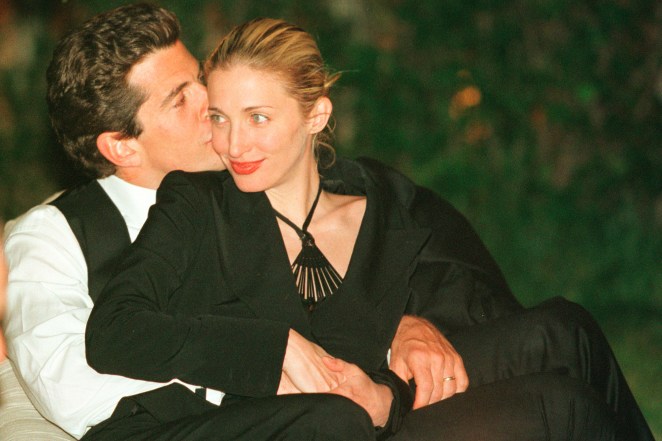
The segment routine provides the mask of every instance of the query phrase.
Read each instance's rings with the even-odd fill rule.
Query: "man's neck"
[[[135,168],[118,168],[115,174],[115,176],[130,184],[154,190],[158,189],[161,182],[165,175],[157,175],[154,173],[147,172],[143,170]]]

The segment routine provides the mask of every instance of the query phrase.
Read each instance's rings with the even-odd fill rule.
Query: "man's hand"
[[[323,361],[330,370],[343,376],[347,379],[336,388],[331,390],[330,393],[341,395],[353,401],[365,409],[372,419],[373,425],[382,427],[387,424],[393,397],[391,390],[387,386],[373,382],[371,378],[362,370],[357,366],[337,358],[325,357]]]
[[[325,393],[337,387],[346,379],[342,372],[335,372],[328,369],[323,360],[332,357],[318,345],[309,341],[295,331],[290,329],[288,341],[283,364],[283,371],[277,394],[298,393]]]
[[[411,316],[404,316],[399,325],[391,347],[390,369],[406,382],[413,378],[417,384],[415,400],[413,408],[416,409],[439,401],[466,390],[469,384],[469,380],[461,358],[450,343],[433,324],[422,318]]]

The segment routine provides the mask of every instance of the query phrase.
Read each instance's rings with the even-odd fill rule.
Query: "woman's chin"
[[[247,179],[246,176],[241,175],[237,176],[235,173],[231,173],[233,177],[235,184],[240,191],[249,193],[254,192],[258,192],[266,190],[265,185],[261,183],[254,179]]]

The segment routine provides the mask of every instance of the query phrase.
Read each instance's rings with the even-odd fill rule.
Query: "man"
[[[60,63],[76,61],[56,51],[48,73],[50,111],[55,130],[68,152],[94,176],[121,213],[131,240],[135,239],[155,198],[154,190],[167,172],[176,168],[195,170],[221,168],[221,162],[210,146],[211,135],[206,117],[207,98],[205,88],[199,81],[199,64],[178,40],[179,29],[175,18],[164,11],[135,7],[132,14],[109,14],[99,22],[95,41],[72,38],[59,49],[79,53],[79,59],[89,71],[84,74]],[[152,389],[161,385],[98,374],[86,365],[84,351],[84,329],[92,304],[87,285],[87,265],[79,243],[62,212],[52,205],[39,205],[19,219],[7,232],[6,247],[10,270],[8,315],[5,324],[10,356],[28,386],[35,405],[42,414],[79,439],[89,426],[108,418],[120,397]],[[140,64],[148,55],[160,48],[171,46],[170,58]],[[114,42],[123,48],[124,54],[102,56],[104,48],[111,48]],[[86,83],[94,81],[102,85],[94,94],[85,94]],[[160,39],[148,40],[152,28],[164,28]],[[145,47],[131,47],[132,38],[146,40]],[[94,50],[98,57],[83,61],[84,53]],[[113,34],[116,41],[103,41],[103,36]],[[81,100],[71,105],[67,100]],[[160,24],[161,18],[169,24]]]
[[[96,180],[67,194],[51,204],[37,206],[17,220],[7,231],[6,247],[10,270],[8,313],[4,324],[8,340],[9,357],[13,360],[36,407],[44,416],[77,438],[82,437],[88,429],[109,417],[122,397],[150,391],[164,385],[97,373],[86,364],[84,348],[85,326],[95,298],[111,271],[112,263],[104,260],[105,249],[117,245],[115,240],[104,240],[106,231],[89,231],[89,225],[115,229],[132,241],[136,238],[155,199],[155,191],[165,174],[177,168],[190,171],[222,168],[221,159],[211,150],[206,91],[199,79],[199,64],[179,40],[179,22],[170,12],[147,5],[130,5],[96,16],[58,45],[48,70],[48,98],[50,115],[56,134],[68,153]],[[417,329],[430,331],[430,324],[410,316],[403,321],[393,359],[410,378],[424,373],[428,381],[421,377],[417,406],[426,404],[466,389],[467,382],[460,358],[450,346],[440,349],[438,343],[446,341],[438,334],[430,342],[420,338]],[[457,384],[436,381],[441,387],[435,388],[427,361],[410,364],[407,348],[414,354],[433,351],[437,364],[445,363]],[[93,223],[80,220],[87,216],[97,216]]]

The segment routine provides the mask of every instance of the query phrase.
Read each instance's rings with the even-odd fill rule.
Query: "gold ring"
[[[443,380],[444,382],[448,381],[452,381],[456,379],[455,376],[447,376],[449,377],[444,377]]]

